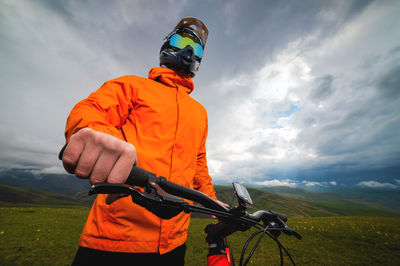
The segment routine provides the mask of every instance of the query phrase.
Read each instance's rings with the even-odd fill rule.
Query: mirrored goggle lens
[[[171,36],[170,41],[170,45],[176,48],[181,49],[185,48],[188,45],[192,47],[194,51],[195,56],[199,57],[197,58],[202,58],[203,49],[201,45],[202,44],[197,43],[190,38],[188,37],[182,37],[182,36],[178,34],[175,34]]]

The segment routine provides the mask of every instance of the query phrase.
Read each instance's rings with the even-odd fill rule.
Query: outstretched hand
[[[91,184],[101,183],[105,182],[112,183],[125,183],[133,166],[137,162],[136,150],[134,146],[113,136],[87,128],[83,128],[71,136],[67,146],[62,156],[63,165],[67,172],[73,174],[82,179],[88,179]]]

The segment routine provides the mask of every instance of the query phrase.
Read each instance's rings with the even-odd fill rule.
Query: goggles
[[[169,43],[169,45],[177,49],[182,49],[189,45],[191,48],[192,46],[195,56],[197,57],[201,60],[203,52],[203,48],[202,46],[196,38],[190,34],[185,32],[179,34],[178,33],[174,33],[170,38]]]

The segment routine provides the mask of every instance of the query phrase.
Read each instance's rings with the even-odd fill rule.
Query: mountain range
[[[290,216],[326,216],[339,215],[398,216],[400,212],[400,191],[386,191],[362,188],[341,188],[322,191],[316,191],[308,189],[289,187],[264,187],[247,186],[254,203],[250,208],[259,209],[269,209],[284,213]],[[90,186],[87,180],[81,180],[71,175],[65,174],[38,174],[31,169],[13,169],[0,171],[0,205],[7,206],[15,204],[73,205],[90,206],[94,199],[86,194]],[[220,200],[231,205],[236,205],[236,197],[231,186],[214,185]]]

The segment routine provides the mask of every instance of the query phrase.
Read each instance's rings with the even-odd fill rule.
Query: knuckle
[[[109,176],[107,180],[108,183],[121,183],[122,179],[121,181],[120,178],[113,176]]]
[[[86,127],[87,128],[83,128],[78,132],[81,132],[83,134],[90,134],[94,131],[90,128]]]
[[[106,135],[104,134],[98,133],[100,132],[95,132],[95,134],[93,134],[93,140],[96,145],[104,145],[104,144],[106,141]]]
[[[63,159],[62,157],[62,161],[64,165],[64,166],[69,167],[74,167],[75,165],[75,160],[68,154],[64,154]]]
[[[81,129],[72,135],[69,141],[69,145],[73,143],[85,142],[93,136],[93,130],[89,128],[83,128]]]
[[[89,128],[84,128],[80,129],[75,135],[74,133],[74,137],[76,135],[77,137],[85,139],[86,138],[91,135],[92,131],[91,133],[92,130]]]
[[[75,176],[77,176],[79,178],[83,179],[87,179],[89,177],[89,173],[88,172],[81,169],[76,169],[75,172]]]
[[[130,157],[136,157],[136,150],[135,146],[132,145],[132,144],[126,143],[129,145],[124,145],[123,152],[126,155]]]
[[[106,181],[99,176],[91,176],[89,180],[91,184],[104,183],[102,182]]]

